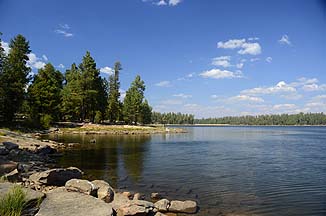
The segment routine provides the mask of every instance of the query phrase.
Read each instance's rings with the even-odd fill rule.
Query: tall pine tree
[[[114,74],[110,75],[109,80],[109,86],[108,103],[107,116],[109,120],[111,123],[115,123],[117,120],[122,120],[120,119],[119,119],[121,110],[121,104],[119,98],[120,98],[120,94],[119,90],[120,88],[119,75],[120,70],[122,70],[120,62],[116,62],[114,66]]]
[[[143,82],[138,74],[135,79],[131,84],[130,88],[127,90],[123,106],[123,114],[125,122],[129,124],[137,124],[139,121],[142,115],[142,108],[141,106],[143,101],[144,95],[145,86],[144,81]]]
[[[12,39],[9,46],[10,50],[0,78],[1,88],[2,86],[3,92],[2,103],[4,104],[2,113],[5,121],[9,123],[14,119],[15,115],[20,108],[24,99],[26,86],[29,80],[28,76],[31,70],[26,64],[29,59],[28,55],[31,51],[29,46],[29,42],[22,35],[18,35],[13,39]]]
[[[30,106],[31,114],[33,120],[39,123],[42,118],[47,115],[49,119],[51,119],[55,121],[59,120],[60,116],[61,91],[62,90],[63,76],[60,71],[56,70],[51,63],[47,63],[44,68],[38,70],[38,74],[35,75],[31,85],[29,86],[28,91],[28,97]]]
[[[2,46],[2,42],[1,37],[2,33],[0,31],[0,121],[1,121],[3,117],[4,99],[4,92],[3,85],[2,81],[3,71],[4,66],[6,57],[4,49]]]

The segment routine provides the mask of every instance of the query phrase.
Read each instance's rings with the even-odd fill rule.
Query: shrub
[[[12,187],[8,193],[3,196],[0,200],[0,215],[3,216],[20,216],[25,204],[26,200],[26,194],[23,190],[21,186],[16,185]]]
[[[40,126],[45,129],[49,129],[52,121],[52,116],[47,114],[43,115],[42,115],[40,119]]]
[[[96,111],[95,118],[94,117],[94,122],[98,124],[101,123],[102,119],[102,113],[100,111]]]

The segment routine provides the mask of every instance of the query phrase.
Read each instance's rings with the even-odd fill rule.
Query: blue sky
[[[123,68],[121,75],[121,90],[123,94],[136,74],[140,74],[146,84],[146,96],[155,111],[168,112],[170,111],[192,113],[199,117],[257,114],[311,112],[326,112],[326,2],[321,0],[280,0],[272,1],[250,0],[229,0],[225,1],[207,0],[114,0],[103,1],[51,0],[46,1],[36,0],[0,0],[0,30],[3,34],[2,39],[5,47],[12,37],[20,33],[29,39],[32,52],[29,63],[35,72],[47,62],[52,62],[62,73],[74,62],[79,63],[87,50],[91,52],[104,77],[108,76],[115,61],[121,61]]]

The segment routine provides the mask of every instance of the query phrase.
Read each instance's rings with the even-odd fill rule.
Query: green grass
[[[4,195],[5,196],[0,199],[0,215],[3,216],[20,216],[26,202],[26,194],[23,190],[22,187],[17,185],[18,186],[13,186],[8,193]]]
[[[1,176],[0,179],[0,183],[3,183],[8,181],[6,176]]]

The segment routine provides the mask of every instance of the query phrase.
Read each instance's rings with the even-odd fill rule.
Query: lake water
[[[52,135],[52,138],[63,142],[77,142],[81,143],[80,147],[66,152],[59,162],[61,166],[76,166],[80,168],[91,178],[104,179],[111,183],[114,187],[130,191],[138,191],[148,196],[152,192],[159,192],[170,199],[187,199],[196,200],[200,207],[199,215],[224,215],[230,213],[250,215],[326,215],[326,127],[186,127],[189,133],[183,134],[153,135],[147,136],[69,135]],[[95,138],[97,142],[91,145],[90,140]]]

